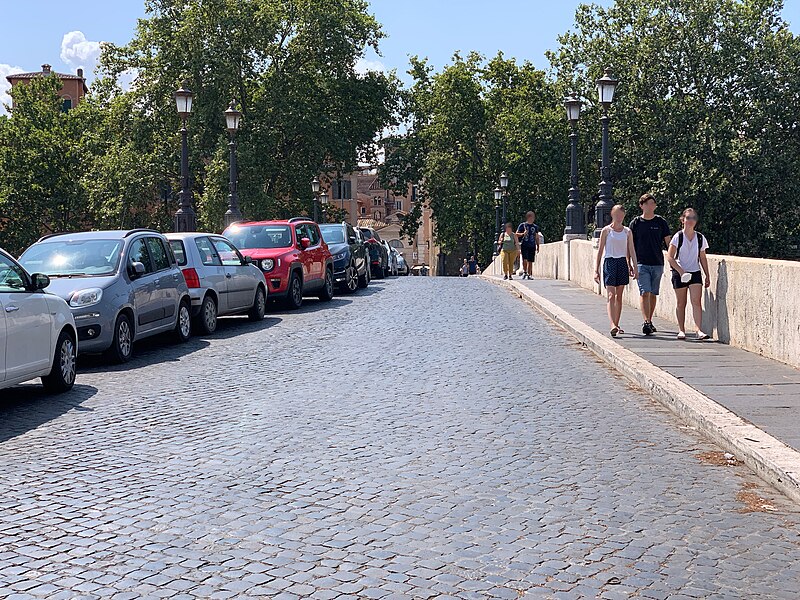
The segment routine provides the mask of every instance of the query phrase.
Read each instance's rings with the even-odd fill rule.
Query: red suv
[[[223,234],[262,271],[269,291],[268,298],[284,298],[290,308],[295,309],[302,305],[303,297],[315,295],[325,302],[331,300],[334,294],[333,259],[327,245],[322,238],[317,223],[305,218],[294,218],[287,220],[279,220],[235,223],[227,228]]]

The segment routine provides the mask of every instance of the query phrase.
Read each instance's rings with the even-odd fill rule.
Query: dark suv
[[[339,223],[321,224],[320,228],[323,238],[328,245],[334,260],[334,277],[335,283],[348,293],[353,293],[359,288],[366,288],[370,280],[370,272],[369,255],[362,237],[350,224],[343,222]]]
[[[334,268],[332,256],[322,236],[316,223],[306,218],[292,218],[294,219],[236,223],[228,227],[223,233],[245,256],[249,257],[263,272],[270,299],[280,298],[285,300],[289,308],[295,309],[301,307],[304,296],[316,295],[323,301],[332,300],[334,292]]]

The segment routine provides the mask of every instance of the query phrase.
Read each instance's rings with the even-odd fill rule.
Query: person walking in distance
[[[498,241],[501,251],[504,279],[513,279],[513,272],[516,259],[519,252],[520,242],[514,231],[512,223],[508,222],[505,226],[505,231],[500,234]]]
[[[526,214],[526,221],[519,224],[516,234],[521,243],[520,246],[522,256],[523,268],[522,279],[533,279],[532,272],[537,252],[539,251],[539,229],[535,222],[535,211],[528,211]]]
[[[669,246],[671,238],[671,233],[669,225],[665,219],[655,213],[657,206],[656,199],[648,193],[641,196],[639,200],[639,205],[642,211],[642,215],[638,216],[630,223],[638,264],[639,275],[637,280],[640,294],[640,308],[643,319],[642,332],[646,335],[651,335],[657,331],[652,322],[660,289],[660,284],[664,269],[664,248]]]
[[[692,208],[686,208],[681,215],[682,229],[672,237],[668,251],[668,260],[672,269],[672,284],[677,297],[676,315],[679,327],[678,339],[685,340],[685,316],[687,304],[687,296],[691,301],[694,321],[697,327],[697,340],[706,340],[710,336],[702,331],[702,288],[710,286],[708,262],[706,254],[708,243],[703,235],[695,230],[698,220],[697,212]]]
[[[479,266],[477,261],[474,255],[473,254],[468,262],[469,270],[469,275],[474,275],[478,274]]]
[[[463,262],[463,263],[460,268],[460,273],[461,277],[467,277],[469,274],[469,269],[468,260],[464,257]]]
[[[602,279],[607,291],[607,309],[611,328],[610,333],[612,337],[626,333],[620,326],[623,292],[629,281],[629,277],[638,278],[637,259],[632,233],[629,228],[623,225],[626,210],[620,205],[615,205],[611,211],[612,222],[601,231],[596,261],[595,276],[595,281],[599,283],[601,279],[600,268],[602,258]]]

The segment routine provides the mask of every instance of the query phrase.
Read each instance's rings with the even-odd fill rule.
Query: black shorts
[[[605,258],[603,265],[603,280],[605,287],[627,286],[629,282],[629,271],[628,260],[623,257],[618,258]]]
[[[530,262],[535,262],[536,254],[536,246],[530,246],[522,245],[521,250],[522,260]]]
[[[681,281],[681,276],[677,272],[673,270],[672,273],[672,285],[674,289],[678,289],[687,288],[692,285],[702,285],[703,281],[701,271],[691,272],[692,277],[690,281],[686,283]]]

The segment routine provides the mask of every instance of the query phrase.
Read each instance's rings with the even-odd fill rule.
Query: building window
[[[382,215],[381,211],[374,211],[373,216],[374,220],[379,221],[381,221]]]
[[[66,112],[70,110],[72,107],[72,99],[68,96],[63,98],[62,103],[62,112]]]
[[[363,207],[360,208],[361,215],[366,215],[366,207],[361,206]]]
[[[395,204],[395,208],[397,211],[401,211],[402,209],[402,201],[400,200],[396,200]]]
[[[349,180],[340,180],[334,180],[331,185],[332,195],[332,199],[337,200],[348,199],[352,199],[352,182]]]
[[[374,197],[373,198],[373,206],[381,206],[382,204],[382,199],[380,196],[376,196]]]

